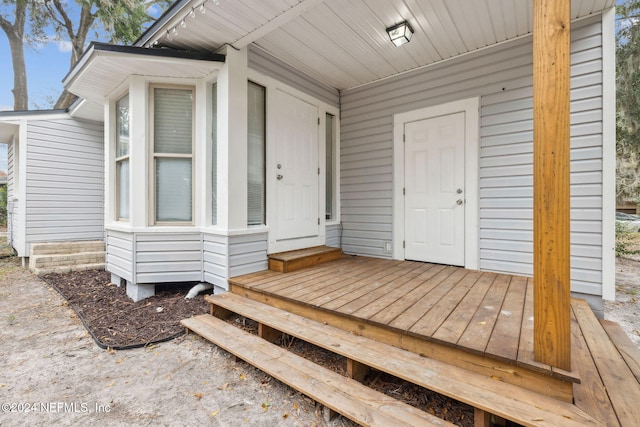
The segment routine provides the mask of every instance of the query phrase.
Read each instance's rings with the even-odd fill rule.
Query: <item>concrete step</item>
[[[105,266],[105,263],[97,263],[93,264],[85,264],[70,266],[62,266],[31,269],[35,274],[40,276],[55,273],[68,273],[73,271],[96,270],[104,270]]]
[[[98,252],[84,252],[60,254],[44,255],[35,255],[29,258],[29,262],[30,268],[35,269],[62,266],[67,266],[71,267],[77,265],[103,263],[104,265],[105,259],[105,251],[100,251]]]
[[[105,250],[105,243],[101,240],[96,241],[81,241],[59,242],[37,243],[31,243],[30,257],[36,255],[61,254],[65,254],[81,252],[97,252]]]

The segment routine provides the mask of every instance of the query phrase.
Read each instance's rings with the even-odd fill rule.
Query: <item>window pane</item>
[[[117,115],[116,124],[117,127],[116,132],[116,157],[121,157],[129,155],[129,96],[128,94],[116,102],[116,117]]]
[[[129,160],[128,159],[117,162],[117,176],[118,184],[117,188],[118,194],[118,219],[129,219]]]
[[[168,222],[181,221],[192,221],[192,164],[191,159],[173,158],[156,158],[156,221],[164,221]]]
[[[193,97],[192,90],[159,88],[154,88],[154,153],[192,154],[192,133]]]
[[[333,209],[334,211],[334,181],[333,177],[334,163],[334,143],[335,139],[334,116],[330,114],[326,114],[326,159],[325,163],[326,173],[326,220],[330,220],[334,218]]]
[[[212,224],[217,225],[217,84],[214,84],[212,88]]]
[[[264,224],[265,220],[265,106],[265,88],[259,85],[249,82],[248,89],[248,225],[257,225]]]

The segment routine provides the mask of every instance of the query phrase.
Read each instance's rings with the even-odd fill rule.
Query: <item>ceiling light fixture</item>
[[[403,44],[408,43],[411,39],[414,31],[410,24],[406,21],[402,22],[386,29],[390,39],[396,47],[402,46]]]

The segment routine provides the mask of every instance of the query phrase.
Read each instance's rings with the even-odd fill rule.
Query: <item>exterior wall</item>
[[[248,63],[249,67],[289,85],[307,94],[336,107],[340,105],[339,92],[335,89],[323,84],[309,77],[290,66],[277,59],[254,45],[250,45],[248,55]]]
[[[42,242],[84,240],[102,240],[104,236],[104,200],[103,124],[69,118],[48,120],[29,120],[27,127],[27,162],[26,183],[26,228],[25,237],[27,243]]]
[[[135,274],[133,267],[135,263],[134,258],[134,234],[121,232],[112,230],[107,230],[106,241],[106,258],[105,269],[110,272],[128,281],[133,282],[133,278]]]
[[[326,225],[326,246],[335,247],[341,247],[341,240],[342,228],[340,224]]]
[[[383,252],[383,241],[392,239],[393,170],[392,165],[393,135],[393,115],[422,108],[473,97],[480,97],[480,132],[479,179],[480,205],[480,269],[531,276],[533,214],[532,161],[533,119],[532,104],[532,49],[530,36],[393,78],[342,93],[341,152],[342,246],[346,253],[387,257],[391,255]],[[601,296],[602,288],[602,29],[599,16],[573,24],[572,34],[571,145],[571,242],[572,291]]]
[[[173,282],[207,282],[224,289],[228,288],[227,278],[268,269],[267,256],[267,234],[263,232],[259,233],[227,236],[191,230],[180,233],[174,232],[170,233],[153,231],[143,232],[129,232],[113,230],[107,230],[107,253],[106,270],[121,278],[137,284],[151,284]]]
[[[135,278],[135,283],[154,283],[188,281],[202,281],[201,265],[202,251],[201,237],[200,233],[186,232],[184,233],[136,233],[135,240],[136,273]]]

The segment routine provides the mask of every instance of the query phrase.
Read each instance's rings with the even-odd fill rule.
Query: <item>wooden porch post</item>
[[[566,370],[571,370],[570,291],[570,84],[570,0],[534,0],[533,51],[534,155],[534,351],[536,361]]]

